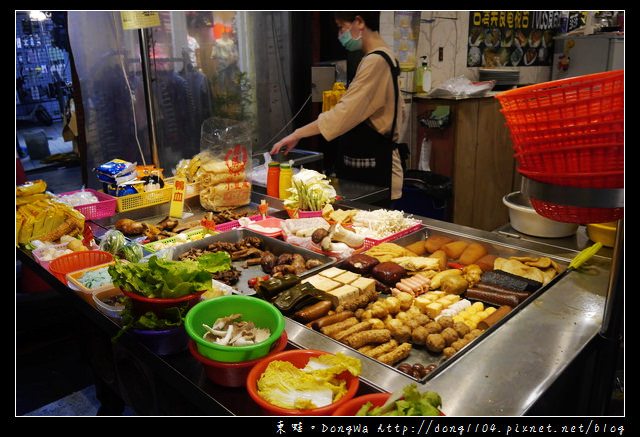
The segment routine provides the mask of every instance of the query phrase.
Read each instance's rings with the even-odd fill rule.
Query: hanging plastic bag
[[[419,170],[424,171],[430,171],[430,160],[431,154],[432,144],[431,140],[425,137],[422,141],[420,153]]]
[[[197,180],[200,185],[200,202],[202,207],[207,210],[217,211],[246,205],[250,203],[251,193],[251,182],[248,176],[251,171],[251,130],[248,122],[211,117],[203,122],[201,133],[200,167],[198,171]]]

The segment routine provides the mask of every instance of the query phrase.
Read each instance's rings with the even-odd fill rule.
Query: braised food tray
[[[192,249],[205,249],[215,242],[237,243],[249,237],[254,237],[261,240],[265,251],[269,251],[277,256],[286,253],[297,253],[303,256],[305,260],[313,259],[322,262],[319,266],[313,267],[298,275],[302,278],[312,275],[336,263],[336,258],[327,256],[301,247],[289,244],[279,239],[263,235],[248,229],[242,229],[238,228],[215,235],[209,236],[199,240],[182,244],[174,247],[171,255],[171,259],[178,260],[182,254],[189,252]],[[247,265],[246,260],[232,261],[232,265],[240,272],[239,280],[233,286],[235,294],[250,295],[256,295],[255,290],[248,285],[248,281],[253,278],[266,276],[266,274],[260,265]]]

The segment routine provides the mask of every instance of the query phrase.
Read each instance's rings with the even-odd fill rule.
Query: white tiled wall
[[[428,57],[432,70],[432,85],[436,86],[449,79],[456,77],[463,76],[471,80],[478,80],[479,68],[466,68],[469,11],[421,11],[421,22],[417,53],[417,58],[424,55]],[[550,80],[551,75],[550,67],[520,67],[520,83],[525,84],[544,82]],[[383,11],[381,15],[381,35],[390,47],[393,47],[394,11]],[[439,47],[443,47],[443,60],[438,61]]]

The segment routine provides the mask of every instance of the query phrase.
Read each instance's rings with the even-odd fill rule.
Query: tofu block
[[[319,272],[318,274],[326,278],[332,279],[339,275],[340,275],[346,272],[346,270],[335,267],[331,267],[329,268]]]
[[[355,280],[349,284],[357,288],[363,292],[374,292],[375,290],[375,281],[371,278],[360,277]]]
[[[427,308],[428,305],[433,302],[432,298],[427,295],[429,294],[424,294],[417,297],[413,300],[413,305],[422,312],[426,314]]]
[[[349,271],[345,271],[345,272],[338,275],[332,278],[334,280],[341,283],[342,284],[350,284],[354,281],[360,277],[360,275]]]
[[[341,305],[342,304],[350,299],[357,297],[360,293],[359,289],[349,284],[345,284],[329,291],[328,293],[333,295],[337,297]]]
[[[322,291],[327,292],[334,289],[338,287],[342,284],[317,274],[312,276],[304,279],[300,282],[306,283],[307,282],[314,286],[317,289]]]
[[[432,302],[427,305],[425,309],[428,316],[433,319],[439,315],[443,308],[443,305],[439,303],[435,302]]]

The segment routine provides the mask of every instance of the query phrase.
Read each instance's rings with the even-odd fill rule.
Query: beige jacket
[[[323,137],[329,142],[352,129],[366,119],[377,132],[387,135],[391,130],[395,108],[394,102],[395,92],[389,66],[384,58],[378,55],[370,55],[363,58],[349,87],[338,103],[330,110],[320,114],[318,118],[318,126]],[[400,199],[402,192],[403,174],[399,154],[396,149],[393,154],[391,199]],[[401,96],[399,92],[398,101],[398,113],[393,140],[398,141],[398,128],[403,122],[404,114]],[[373,49],[385,51],[393,61],[395,57],[392,51],[385,47]]]

